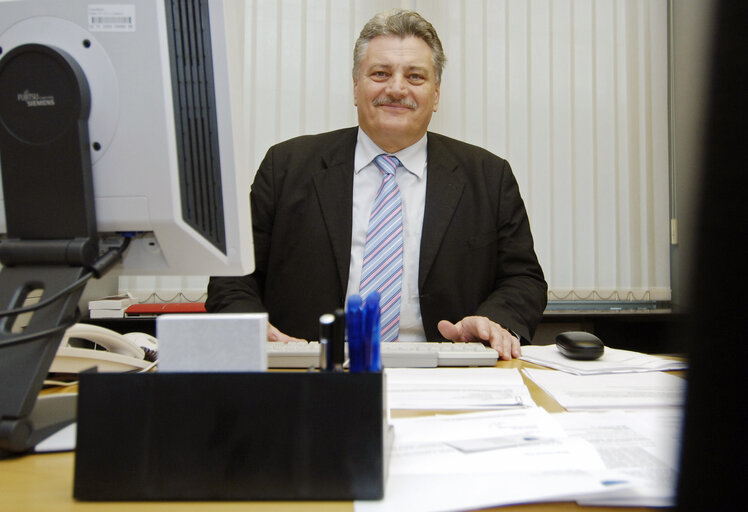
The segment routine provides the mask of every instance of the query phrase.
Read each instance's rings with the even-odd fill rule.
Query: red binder
[[[130,306],[125,310],[125,314],[129,316],[151,316],[168,313],[206,313],[204,302],[193,302],[191,303],[165,303],[143,304],[134,304]]]

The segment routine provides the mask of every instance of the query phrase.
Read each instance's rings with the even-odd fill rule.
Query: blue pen
[[[381,371],[382,367],[381,363],[380,344],[380,294],[377,292],[372,292],[366,299],[364,306],[364,333],[366,356],[366,371],[375,372]]]
[[[359,295],[353,295],[348,298],[346,317],[346,327],[348,346],[350,372],[355,373],[366,371],[365,362],[363,331],[363,317],[362,300]]]

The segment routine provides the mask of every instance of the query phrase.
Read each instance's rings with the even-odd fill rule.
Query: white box
[[[267,340],[267,313],[228,313],[206,314],[170,314],[160,315],[156,321],[156,335],[159,347],[159,355],[158,370],[162,372],[243,372],[267,370],[266,344]]]

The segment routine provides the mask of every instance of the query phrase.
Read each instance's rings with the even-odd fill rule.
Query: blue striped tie
[[[397,157],[382,154],[375,158],[375,163],[383,174],[383,180],[375,200],[370,217],[365,246],[360,289],[360,294],[363,299],[374,291],[378,291],[381,297],[380,304],[381,317],[380,324],[380,342],[397,341],[399,327],[403,264],[403,245],[402,202],[400,192],[395,179],[395,170],[401,165]]]

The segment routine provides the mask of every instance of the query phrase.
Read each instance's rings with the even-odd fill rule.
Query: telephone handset
[[[145,333],[136,332],[123,334],[95,325],[79,323],[67,329],[50,369],[50,373],[79,373],[84,370],[97,367],[99,372],[112,372],[143,371],[154,365],[147,357],[157,352],[157,339]],[[98,346],[96,349],[75,347],[70,345],[70,339],[83,339],[94,343]]]

